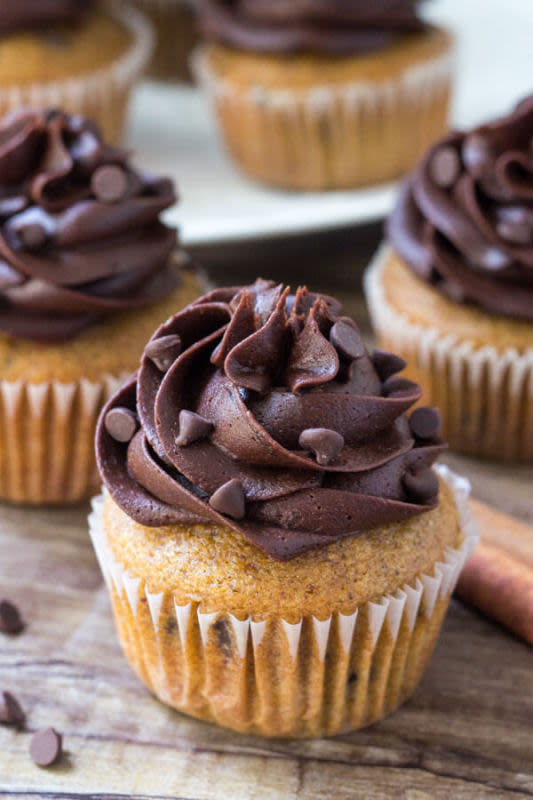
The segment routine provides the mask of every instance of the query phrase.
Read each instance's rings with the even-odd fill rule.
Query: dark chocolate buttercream
[[[54,111],[38,112],[24,110],[5,117],[0,126],[0,331],[19,337],[50,342],[68,339],[107,314],[151,303],[163,298],[178,285],[178,276],[169,258],[176,242],[176,233],[159,222],[160,213],[175,202],[172,182],[136,172],[129,163],[128,154],[105,145],[95,124],[83,118]]]
[[[257,52],[281,53],[312,52],[342,55],[359,54],[382,49],[391,43],[400,33],[420,30],[424,26],[416,12],[421,0],[374,0],[370,3],[359,0],[199,0],[200,24],[206,38],[234,47]]]
[[[28,30],[42,27],[57,23],[74,23],[82,21],[93,6],[93,0],[0,0],[0,35],[15,31]]]
[[[259,281],[251,287],[214,290],[161,325],[146,348],[137,376],[113,397],[102,412],[96,438],[97,458],[103,481],[116,502],[130,517],[146,526],[205,523],[228,526],[277,559],[284,560],[379,525],[404,520],[435,507],[439,490],[430,468],[443,446],[437,435],[438,414],[429,410],[411,427],[405,412],[422,397],[419,385],[395,376],[405,365],[400,358],[381,352],[368,355],[355,323],[343,316],[336,300],[299,289],[295,296],[270,282]],[[160,351],[168,353],[167,341],[180,346],[171,364],[160,361]]]
[[[454,131],[434,146],[403,185],[397,205],[388,222],[388,237],[398,253],[419,277],[458,302],[475,304],[489,312],[533,321],[533,95],[517,106],[511,114],[467,133]]]

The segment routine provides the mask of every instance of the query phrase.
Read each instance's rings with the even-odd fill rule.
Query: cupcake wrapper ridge
[[[447,548],[442,559],[434,565],[433,574],[423,574],[394,592],[357,607],[349,614],[335,613],[323,620],[308,615],[293,623],[277,616],[240,619],[226,611],[203,613],[198,599],[178,606],[171,591],[153,594],[143,578],[129,574],[111,553],[102,524],[102,496],[95,498],[89,520],[91,537],[112,601],[121,643],[131,666],[156,696],[178,710],[238,731],[268,736],[305,737],[330,736],[367,725],[392,712],[414,691],[432,653],[450,599],[463,566],[477,543],[477,530],[468,510],[469,483],[443,466],[436,467],[439,475],[453,490],[464,540],[460,549]]]
[[[501,351],[492,346],[476,347],[474,343],[460,340],[456,335],[444,335],[441,331],[411,322],[408,317],[391,306],[386,297],[382,277],[387,258],[388,246],[383,246],[365,274],[365,289],[371,318],[381,346],[402,355],[409,364],[405,375],[411,374],[422,387],[425,404],[438,406],[442,417],[444,435],[453,450],[475,456],[513,461],[531,461],[533,457],[533,348],[521,354],[512,349]]]

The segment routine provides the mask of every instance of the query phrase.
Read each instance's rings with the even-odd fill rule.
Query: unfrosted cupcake
[[[0,115],[25,105],[35,108],[55,107],[90,117],[100,124],[106,136],[114,142],[120,138],[131,90],[150,57],[153,45],[152,29],[146,19],[133,9],[121,9],[114,3],[105,8],[91,0],[3,0],[0,4]]]
[[[426,398],[441,409],[446,437],[455,450],[473,455],[520,461],[533,461],[533,96],[520,103],[511,114],[470,132],[453,132],[433,146],[404,185],[395,210],[388,223],[388,240],[366,277],[370,310],[379,339],[383,347],[393,346],[408,362],[408,376],[421,383]]]
[[[161,326],[146,346],[137,376],[112,398],[102,412],[96,437],[97,459],[107,492],[95,504],[90,523],[94,545],[109,588],[120,638],[130,664],[155,695],[183,712],[236,730],[269,736],[304,737],[332,735],[366,725],[391,712],[413,692],[432,652],[457,576],[475,538],[466,511],[467,483],[432,465],[443,447],[437,411],[425,408],[407,418],[406,413],[422,395],[418,386],[395,375],[405,366],[400,358],[380,351],[369,357],[355,323],[343,316],[335,300],[299,289],[295,296],[271,283],[260,281],[247,289],[223,289],[208,294]],[[171,341],[177,348],[173,359],[163,358]]]
[[[224,140],[235,160],[251,177],[280,187],[317,190],[354,187],[395,178],[409,170],[432,140],[446,131],[450,96],[452,61],[452,38],[447,31],[424,24],[417,13],[418,0],[382,0],[370,3],[359,0],[293,0],[289,2],[265,0],[199,0],[200,24],[208,43],[198,51],[195,62],[197,75],[211,97]]]
[[[191,301],[198,293],[199,284],[193,273],[179,273],[173,260],[177,234],[159,221],[161,212],[176,201],[171,183],[134,170],[126,153],[107,146],[92,122],[56,111],[44,112],[23,111],[6,116],[0,125],[0,499],[23,503],[53,503],[74,502],[90,496],[97,484],[93,442],[97,416],[105,400],[135,368],[149,333],[177,308]]]

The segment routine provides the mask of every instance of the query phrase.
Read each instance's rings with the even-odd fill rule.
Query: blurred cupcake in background
[[[97,484],[92,441],[98,412],[109,395],[136,367],[144,345],[153,328],[199,293],[196,275],[178,271],[175,262],[176,232],[159,222],[160,214],[176,201],[171,182],[141,173],[131,166],[128,154],[106,145],[93,122],[57,111],[41,112],[21,110],[5,117],[0,125],[0,499],[22,503],[71,503],[89,496]]]
[[[0,4],[0,115],[22,106],[37,108],[55,107],[90,117],[100,125],[106,137],[116,142],[121,136],[131,90],[148,62],[153,48],[153,32],[146,18],[134,10],[118,8],[114,3],[105,8],[92,0],[3,0]]]
[[[533,95],[519,104],[509,115],[469,132],[454,132],[435,144],[404,184],[395,209],[388,222],[388,244],[380,251],[365,280],[371,315],[382,346],[393,346],[408,361],[407,374],[422,385],[427,400],[441,409],[445,436],[456,451],[478,456],[521,461],[533,461]]]
[[[191,53],[198,42],[198,35],[195,11],[195,0],[121,0],[125,6],[133,6],[142,11],[151,21],[154,27],[157,39],[155,48],[147,72],[150,77],[160,80],[178,80],[190,82],[191,78],[189,61]]]
[[[207,41],[195,55],[195,71],[212,100],[223,137],[237,164],[254,179],[285,188],[318,190],[355,187],[396,178],[411,168],[431,141],[446,131],[450,103],[453,41],[449,32],[424,24],[417,12],[418,0],[382,0],[370,3],[359,0],[290,0],[199,0],[200,27]]]

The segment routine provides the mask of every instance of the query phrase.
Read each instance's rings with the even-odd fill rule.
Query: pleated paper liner
[[[278,616],[240,619],[227,612],[203,613],[197,598],[185,605],[176,605],[172,591],[153,594],[141,576],[130,575],[112,555],[102,523],[102,495],[94,500],[89,532],[112,600],[120,641],[131,667],[158,698],[184,713],[239,731],[267,736],[296,737],[329,736],[365,726],[392,712],[414,691],[432,653],[451,596],[464,563],[477,543],[477,532],[468,509],[469,483],[442,466],[436,469],[454,493],[464,539],[460,549],[447,548],[429,575],[422,574],[390,595],[385,595],[354,609],[351,614],[334,613],[324,621],[309,615],[292,624]]]
[[[150,59],[154,44],[154,37],[151,25],[145,17],[134,9],[121,9],[116,3],[110,3],[112,15],[128,29],[133,41],[125,53],[107,66],[79,75],[57,80],[20,86],[0,86],[0,117],[11,110],[24,106],[40,109],[57,108],[93,119],[100,125],[106,139],[115,143],[121,139],[131,91]]]
[[[107,375],[95,382],[83,379],[67,384],[58,382],[30,383],[23,381],[0,381],[0,500],[24,504],[70,504],[89,498],[98,487],[99,482],[94,453],[94,434],[99,413],[105,402],[126,378],[125,374],[119,377]]]
[[[385,82],[359,82],[335,87],[325,86],[309,91],[265,90],[261,87],[246,92],[217,75],[211,65],[208,48],[200,47],[194,54],[192,62],[193,72],[211,100],[226,146],[237,163],[252,177],[269,184],[295,189],[316,189],[350,188],[392,179],[407,172],[415,163],[427,146],[446,130],[452,78],[453,56],[449,53],[413,65]]]
[[[473,456],[525,462],[533,460],[533,348],[521,354],[511,348],[500,352],[494,346],[476,347],[473,343],[412,322],[404,315],[391,306],[386,297],[382,280],[388,250],[385,246],[378,253],[365,276],[365,289],[370,313],[380,346],[401,355],[407,362],[406,376],[411,376],[423,387],[423,404],[438,406],[443,420],[443,434],[453,450]]]

